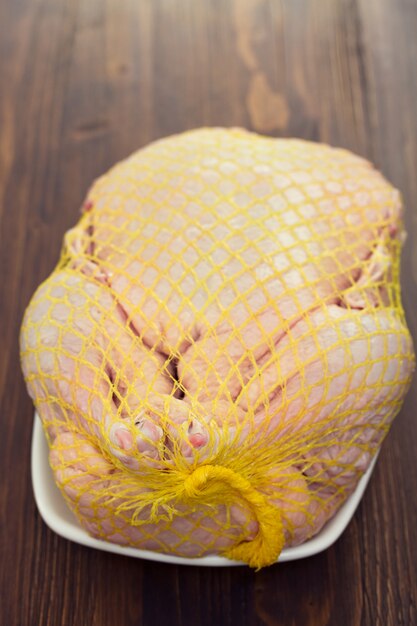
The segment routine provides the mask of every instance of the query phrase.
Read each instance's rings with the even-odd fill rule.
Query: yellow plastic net
[[[218,553],[259,568],[275,561],[283,547],[298,545],[317,533],[351,493],[376,452],[405,396],[414,365],[413,349],[402,311],[399,289],[399,259],[403,233],[400,196],[368,162],[343,150],[298,140],[270,139],[240,130],[202,129],[156,142],[123,161],[95,182],[88,194],[79,223],[66,234],[60,262],[49,278],[40,286],[27,309],[21,332],[22,365],[27,385],[47,432],[54,478],[81,524],[94,536],[124,545],[189,557]]]

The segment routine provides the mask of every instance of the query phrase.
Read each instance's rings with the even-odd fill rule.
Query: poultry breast
[[[406,394],[414,366],[413,348],[401,304],[399,285],[399,257],[404,236],[399,193],[365,160],[343,150],[299,140],[271,139],[237,129],[201,129],[155,142],[117,165],[93,184],[84,203],[80,222],[66,234],[60,264],[34,295],[24,317],[20,338],[23,373],[50,442],[50,460],[56,481],[83,527],[96,537],[126,545],[191,557],[220,553],[258,567],[274,562],[283,547],[299,544],[318,532],[354,489],[380,445]]]

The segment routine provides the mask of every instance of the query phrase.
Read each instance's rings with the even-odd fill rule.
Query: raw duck
[[[155,142],[117,165],[93,184],[83,205],[81,221],[65,235],[61,260],[53,273],[37,290],[25,314],[21,334],[22,365],[27,385],[47,433],[54,478],[81,524],[93,535],[115,543],[191,557],[217,553],[244,560],[256,568],[274,562],[283,546],[295,546],[317,533],[353,490],[381,444],[405,396],[414,366],[413,348],[401,304],[399,286],[399,256],[404,235],[400,195],[369,162],[344,150],[299,140],[265,138],[239,129],[201,129]]]

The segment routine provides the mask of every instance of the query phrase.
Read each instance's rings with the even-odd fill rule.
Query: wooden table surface
[[[325,552],[302,561],[279,564],[256,573],[244,567],[209,569],[158,564],[96,551],[65,541],[47,528],[37,512],[31,488],[30,453],[33,409],[20,373],[17,339],[23,311],[36,286],[50,273],[58,257],[63,234],[78,218],[78,208],[91,181],[116,161],[153,139],[202,125],[242,126],[273,136],[296,136],[343,146],[371,159],[404,195],[408,234],[402,265],[403,298],[411,331],[417,338],[417,0],[0,0],[0,209],[1,257],[0,392],[1,404],[0,471],[1,481],[0,624],[5,626],[62,625],[258,625],[415,626],[417,622],[417,387],[415,383],[384,445],[374,474],[356,515],[341,539]]]

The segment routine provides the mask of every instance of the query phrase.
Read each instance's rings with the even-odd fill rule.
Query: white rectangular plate
[[[68,507],[61,493],[55,484],[48,459],[48,446],[39,416],[35,414],[32,442],[32,451],[31,466],[33,487],[36,504],[43,519],[48,526],[59,535],[67,539],[86,546],[119,554],[155,561],[167,563],[206,566],[220,566],[243,565],[243,563],[230,560],[224,557],[216,556],[209,556],[198,558],[185,558],[122,546],[91,537],[80,525]],[[323,551],[333,544],[341,535],[349,523],[363,495],[373,470],[376,460],[376,455],[367,471],[360,480],[356,489],[336,514],[315,537],[296,547],[284,549],[277,560],[281,562],[299,559],[314,555]]]

